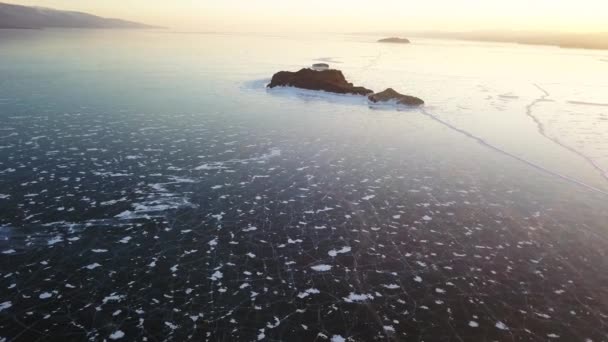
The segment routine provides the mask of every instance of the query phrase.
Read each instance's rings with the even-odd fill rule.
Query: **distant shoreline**
[[[588,33],[583,34],[575,33],[546,33],[524,32],[432,32],[420,31],[416,32],[366,32],[352,33],[356,35],[372,35],[376,36],[397,35],[408,37],[428,38],[439,39],[469,41],[482,42],[509,43],[525,45],[550,46],[567,49],[608,50],[608,32]]]
[[[569,43],[562,43],[540,42],[511,40],[489,39],[462,38],[441,37],[431,37],[436,38],[452,40],[473,41],[477,42],[500,43],[508,43],[521,45],[544,46],[549,46],[564,49],[575,49],[598,50],[608,50],[608,45],[604,46],[602,45],[598,46],[594,45],[579,44]],[[427,38],[432,38],[430,37],[424,37]]]
[[[12,27],[8,26],[6,27],[0,26],[0,30],[4,29],[21,30],[42,30],[42,28],[38,27]]]
[[[565,34],[561,36],[555,35],[544,39],[539,35],[531,35],[527,37],[519,37],[504,35],[494,37],[462,33],[442,33],[438,32],[424,33],[417,32],[413,33],[400,33],[399,35],[407,37],[431,39],[438,39],[460,41],[490,43],[502,43],[537,46],[546,46],[564,49],[574,49],[595,50],[599,51],[608,50],[608,33],[586,34]],[[10,26],[0,26],[0,30],[30,30],[63,29],[106,30],[166,30],[167,33],[182,34],[244,34],[247,32],[223,32],[171,31],[171,28],[141,24],[142,26],[127,27],[129,26],[103,27],[56,26],[42,27]],[[333,32],[333,34],[360,35],[367,35],[383,37],[396,34],[392,33],[365,32],[345,33]],[[588,41],[576,42],[577,37],[582,37]],[[265,34],[267,33],[256,32],[248,34]],[[608,60],[601,59],[606,63]]]
[[[142,28],[136,27],[0,27],[0,30],[40,30],[59,29],[63,29],[86,30],[115,30],[119,31],[126,30],[165,30],[168,28],[162,27],[140,27]]]
[[[73,11],[57,10],[49,8],[27,6],[4,3],[0,2],[0,29],[32,29],[55,28],[72,28],[95,29],[155,29],[160,27],[145,24],[131,21],[114,18],[106,18],[82,12]]]

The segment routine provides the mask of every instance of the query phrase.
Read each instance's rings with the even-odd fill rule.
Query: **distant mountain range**
[[[64,11],[40,7],[31,7],[4,3],[0,3],[0,29],[5,29],[9,28],[18,29],[68,28],[85,28],[130,29],[160,28],[157,27],[119,19],[105,18],[81,12],[68,11]]]

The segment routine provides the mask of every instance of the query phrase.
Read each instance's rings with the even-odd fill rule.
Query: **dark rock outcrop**
[[[383,43],[390,43],[407,44],[411,42],[407,39],[406,38],[390,37],[391,38],[387,38],[378,40],[378,42]]]
[[[280,86],[288,86],[311,90],[321,90],[333,93],[345,94],[366,95],[373,93],[372,90],[361,87],[354,86],[346,80],[343,74],[340,70],[331,69],[318,71],[306,68],[295,72],[282,71],[274,74],[268,87],[272,88]]]
[[[368,98],[370,101],[375,103],[379,102],[396,101],[396,103],[401,105],[416,106],[424,105],[424,101],[421,99],[413,96],[405,95],[399,93],[391,88],[389,88],[384,91],[370,95]]]

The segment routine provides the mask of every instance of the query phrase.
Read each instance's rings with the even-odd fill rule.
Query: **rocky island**
[[[424,104],[424,101],[421,99],[413,96],[401,94],[391,88],[389,88],[384,91],[367,96],[369,100],[374,103],[383,102],[395,101],[397,105],[419,106]]]
[[[296,72],[281,71],[273,75],[271,81],[267,86],[268,88],[283,87],[293,87],[310,90],[317,90],[340,94],[350,94],[368,96],[368,100],[374,103],[394,101],[396,105],[419,106],[425,103],[423,100],[413,96],[401,94],[391,88],[375,94],[374,91],[360,86],[355,86],[351,83],[347,81],[341,70],[332,69],[314,69],[304,68]],[[317,67],[314,64],[313,68]]]
[[[379,43],[390,43],[405,44],[409,44],[410,42],[408,39],[404,38],[394,37],[389,37],[391,38],[386,38],[378,40]]]
[[[303,89],[314,90],[320,90],[333,93],[344,94],[367,95],[373,93],[372,90],[362,87],[355,86],[347,81],[341,71],[336,69],[316,70],[305,68],[296,72],[282,71],[274,74],[270,83],[267,87],[272,88],[280,86],[289,86]]]

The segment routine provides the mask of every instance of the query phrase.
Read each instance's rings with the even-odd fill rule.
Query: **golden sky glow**
[[[221,31],[279,32],[284,31],[308,32],[313,31],[349,32],[405,30],[518,30],[588,32],[608,32],[608,0],[387,0],[171,0],[4,0],[10,3],[41,6],[89,12],[97,15],[127,19],[179,29]]]

